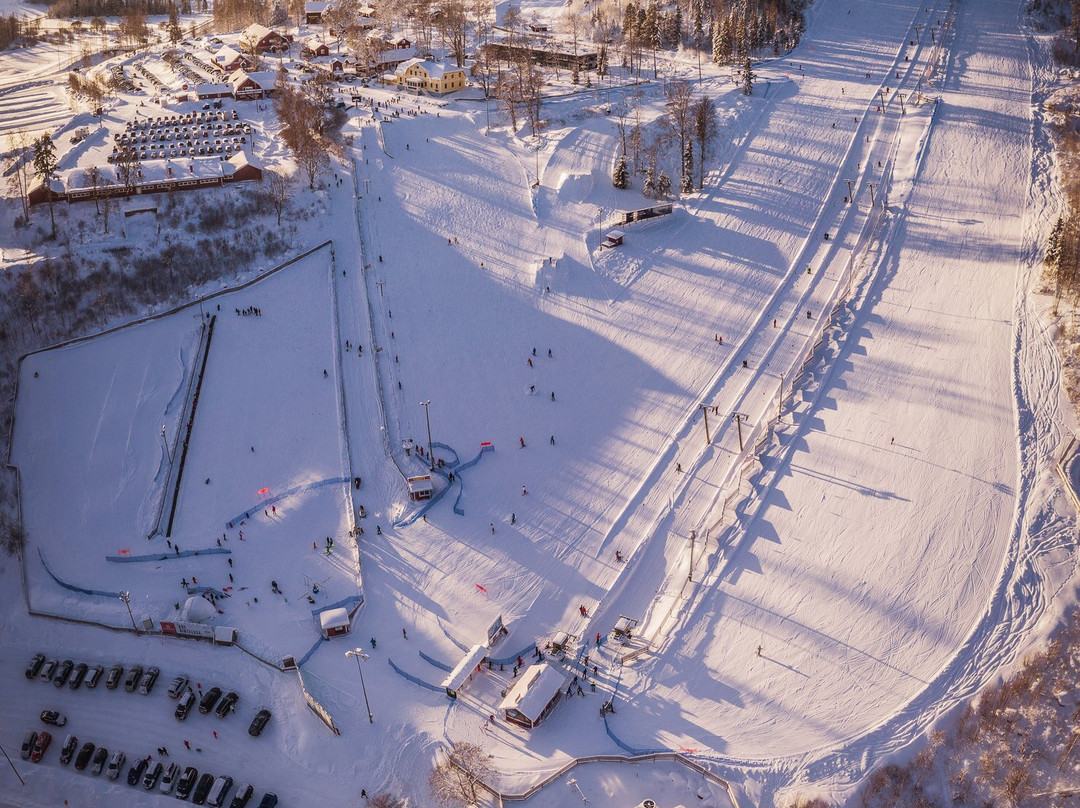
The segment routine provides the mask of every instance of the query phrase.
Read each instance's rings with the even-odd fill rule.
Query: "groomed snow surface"
[[[489,749],[499,789],[518,794],[577,757],[677,750],[730,781],[737,805],[775,805],[798,789],[844,798],[863,776],[1013,662],[1072,596],[1072,520],[1056,515],[1052,463],[1061,439],[1057,360],[1029,299],[1037,242],[1054,199],[1029,193],[1032,148],[1030,43],[1016,2],[818,0],[796,53],[761,67],[754,96],[741,97],[725,74],[703,81],[724,122],[704,191],[681,200],[672,216],[627,228],[623,247],[601,251],[597,214],[648,205],[638,191],[615,191],[609,182],[618,129],[595,109],[625,100],[625,88],[551,99],[540,152],[498,127],[487,134],[482,105],[364,93],[391,106],[349,113],[354,152],[321,194],[328,221],[303,223],[314,244],[328,231],[334,242],[275,274],[143,324],[28,357],[22,364],[11,462],[19,468],[27,530],[26,586],[33,610],[121,627],[131,625],[118,591],[129,590],[134,618],[175,619],[183,578],[222,593],[212,623],[236,627],[245,651],[25,616],[19,565],[4,561],[0,721],[9,753],[45,707],[67,712],[70,732],[137,758],[165,745],[172,759],[277,792],[284,805],[355,805],[361,792],[393,791],[428,806],[426,775],[441,746],[466,739]],[[726,789],[677,763],[579,765],[525,804],[630,806],[650,797],[661,806],[728,806]],[[488,720],[515,678],[514,663],[561,632],[573,635],[565,671],[590,676],[536,730]],[[60,767],[53,751],[41,765],[18,764],[27,786],[0,774],[0,804],[143,805],[167,799]],[[163,680],[150,697],[24,681],[23,664],[37,650],[61,659],[160,666]],[[423,515],[406,497],[403,475],[425,474],[428,462],[400,445],[427,441],[426,400],[436,455],[454,468],[492,444]],[[395,672],[435,685],[500,614],[509,630],[490,654],[509,661],[479,671],[455,703]],[[175,718],[164,688],[176,673],[241,694],[236,716]],[[168,521],[176,470],[171,461],[201,363],[210,317],[216,317],[170,538],[153,530]],[[362,596],[351,637],[318,643],[316,610]],[[304,704],[296,676],[265,665],[310,651],[303,681],[341,728],[334,736]],[[634,642],[623,646],[608,635],[622,614],[639,621]],[[264,705],[275,713],[263,738],[247,737],[247,720]],[[642,86],[646,121],[663,107],[660,84]],[[764,448],[756,464],[739,447],[739,426]],[[373,724],[349,649],[358,646]],[[783,421],[765,433],[777,409],[783,373]]]

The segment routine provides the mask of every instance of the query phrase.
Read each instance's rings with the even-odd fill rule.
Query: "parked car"
[[[45,657],[43,653],[38,653],[32,658],[27,667],[25,673],[26,679],[31,680],[38,676],[42,667],[45,662]]]
[[[215,776],[208,772],[201,775],[192,795],[192,800],[193,804],[200,805],[204,804],[209,793],[215,781]]]
[[[92,775],[99,776],[105,768],[109,755],[107,748],[103,747],[98,747],[93,756],[90,770]]]
[[[51,742],[52,738],[51,734],[46,731],[41,731],[37,736],[33,745],[30,756],[30,760],[35,763],[40,762],[44,754]]]
[[[85,742],[81,748],[75,760],[74,766],[76,770],[83,771],[89,763],[95,749],[95,745],[91,742]]]
[[[174,711],[174,715],[177,720],[185,720],[191,708],[195,702],[196,698],[193,692],[188,690],[180,698]]]
[[[160,793],[165,794],[170,794],[176,784],[176,782],[181,771],[179,764],[172,762],[162,775],[158,788]]]
[[[163,764],[159,760],[148,767],[142,780],[142,787],[147,791],[151,790],[156,786],[164,768]]]
[[[124,681],[124,687],[127,692],[134,692],[138,685],[143,674],[143,670],[141,666],[135,665],[129,669]]]
[[[37,740],[37,732],[30,729],[24,737],[21,749],[20,755],[23,760],[28,760],[32,752],[34,746]]]
[[[84,677],[88,669],[88,665],[80,662],[73,668],[69,681],[69,686],[71,690],[76,690],[82,685]]]
[[[199,704],[199,712],[205,714],[211,710],[221,696],[221,689],[217,687],[213,687],[204,694]]]
[[[63,746],[61,748],[59,760],[60,764],[65,766],[70,763],[78,746],[78,738],[71,734],[66,736]]]
[[[244,808],[250,800],[253,795],[254,789],[250,784],[242,783],[237,786],[235,795],[229,805],[229,808]]]
[[[64,726],[67,720],[65,715],[55,710],[43,710],[40,715],[40,720],[44,723],[60,727]]]
[[[239,698],[238,694],[234,691],[230,691],[220,702],[217,706],[215,712],[219,718],[225,718],[234,710]]]
[[[127,781],[128,785],[134,785],[138,784],[144,773],[148,765],[148,761],[144,758],[140,758],[128,769]]]
[[[249,727],[248,732],[250,736],[256,737],[260,735],[269,721],[272,715],[269,710],[263,709],[258,712],[252,721]]]
[[[259,804],[258,808],[275,808],[278,803],[277,795],[271,792],[266,792]]]
[[[123,666],[119,664],[114,664],[110,669],[105,683],[106,689],[113,689],[117,688],[121,681],[123,676],[124,670]]]
[[[175,792],[175,796],[179,799],[187,799],[198,777],[198,770],[191,766],[187,766],[177,783]]]
[[[228,793],[232,787],[233,783],[233,779],[227,775],[222,775],[215,780],[208,795],[206,804],[212,808],[221,808],[224,804],[227,798]]]
[[[114,780],[118,778],[124,767],[126,760],[126,756],[123,752],[117,751],[112,756],[109,762],[106,774],[109,780]]]
[[[39,673],[39,679],[43,681],[48,681],[52,680],[58,666],[58,661],[55,659],[50,659],[43,665]]]
[[[159,667],[150,667],[141,678],[138,687],[139,693],[143,695],[149,695],[160,673]]]
[[[178,698],[184,693],[188,686],[189,682],[188,677],[181,675],[173,679],[168,690],[168,695],[173,698]]]
[[[104,670],[103,666],[99,665],[90,666],[84,681],[84,685],[88,688],[96,688],[103,674]]]
[[[68,659],[60,663],[52,680],[54,685],[59,688],[66,683],[74,666],[73,660]]]

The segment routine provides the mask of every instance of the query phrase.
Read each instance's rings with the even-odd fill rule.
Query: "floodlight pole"
[[[432,444],[429,409],[430,400],[426,400],[419,403],[425,408],[425,410],[428,438],[429,462],[429,470],[434,472],[434,459],[432,449]]]
[[[161,437],[165,446],[166,451],[170,466],[173,461],[173,455],[168,443],[167,439],[166,426],[163,424],[161,428]]]
[[[845,179],[848,189],[848,198],[849,204],[853,204],[854,200],[853,191],[852,189],[854,181],[849,179]]]
[[[25,786],[25,782],[18,770],[16,768],[13,762],[6,751],[1,745],[0,748],[0,753],[3,753],[4,756],[12,770],[16,776],[19,780],[21,785]]]
[[[707,445],[711,444],[711,440],[707,416],[708,416],[708,405],[704,403],[699,405],[703,412],[704,418],[704,424],[706,435]]]
[[[871,199],[871,205],[872,209],[875,204],[874,191],[875,183],[868,182],[867,185],[870,191]]]
[[[736,421],[737,425],[738,435],[740,447],[740,452],[744,451],[744,446],[741,428],[741,424],[745,416],[740,413],[733,413],[731,417]]]
[[[345,652],[345,657],[355,657],[360,678],[366,707],[369,719],[369,723],[373,723],[373,717],[370,706],[360,662],[361,659],[367,660],[370,657],[359,648],[352,651]]]
[[[125,603],[133,629],[136,634],[141,634],[134,619],[130,604],[131,595],[129,591],[124,590],[119,593],[120,599]]]

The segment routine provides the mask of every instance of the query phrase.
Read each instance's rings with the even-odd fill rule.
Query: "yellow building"
[[[409,90],[441,94],[463,89],[466,84],[466,75],[464,69],[430,61],[414,58],[404,62],[397,67],[393,75],[395,84]]]

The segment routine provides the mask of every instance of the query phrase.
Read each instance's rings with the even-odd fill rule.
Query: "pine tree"
[[[756,77],[752,70],[752,64],[749,56],[747,56],[745,60],[743,71],[743,80],[742,91],[744,95],[752,95],[753,91],[753,82]]]
[[[577,62],[575,60],[572,70],[572,84],[576,86],[580,84],[580,76]]]
[[[656,196],[657,182],[655,174],[655,164],[650,162],[646,170],[642,191],[645,196],[652,197]]]
[[[621,189],[625,189],[629,187],[629,179],[627,161],[625,154],[621,154],[618,159],[615,166],[612,179],[614,187]]]
[[[671,192],[671,181],[666,172],[660,170],[656,183],[656,199],[662,199],[667,198]]]
[[[682,193],[691,193],[695,190],[693,174],[694,170],[693,141],[688,140],[685,145],[682,162],[681,179],[681,189]]]
[[[35,175],[42,183],[46,190],[49,203],[52,228],[52,239],[56,236],[54,202],[52,191],[52,182],[58,162],[55,146],[50,136],[46,133],[34,142],[33,166]]]

